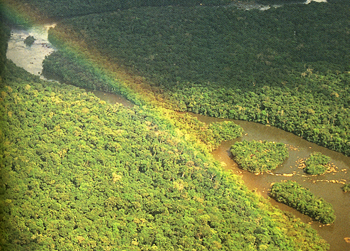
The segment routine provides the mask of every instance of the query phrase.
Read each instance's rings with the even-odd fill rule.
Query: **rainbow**
[[[53,35],[50,36],[50,40],[69,56],[70,58],[74,58],[74,63],[75,63],[85,68],[106,83],[107,88],[102,90],[118,94],[120,94],[137,105],[154,104],[151,106],[163,106],[167,103],[154,92],[155,88],[151,88],[149,84],[145,83],[144,79],[140,76],[138,76],[113,62],[105,56],[102,56],[100,52],[93,48],[86,49],[88,46],[75,34],[70,31],[69,36],[65,36],[64,30],[69,27],[64,27],[60,26],[60,30]],[[28,5],[20,4],[16,1],[12,0],[4,0],[0,5],[6,19],[13,23],[26,27],[45,23],[41,15],[32,7]]]

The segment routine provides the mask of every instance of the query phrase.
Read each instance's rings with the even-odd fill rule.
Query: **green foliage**
[[[103,69],[97,68],[91,64],[81,55],[68,52],[65,53],[60,51],[56,51],[44,60],[43,65],[43,74],[52,78],[59,80],[61,82],[80,87],[86,88],[92,90],[99,90],[107,92],[111,92],[122,95],[128,99],[132,100],[136,103],[138,99],[130,90],[126,89],[123,84],[108,77],[104,75]],[[138,105],[143,104],[141,103],[137,103]],[[143,102],[141,100],[137,102]]]
[[[87,61],[78,53],[74,53],[70,50],[66,48],[64,53],[58,51],[51,54],[50,57],[46,58],[43,64],[44,69],[42,74],[58,80],[62,82],[89,89],[96,89],[108,92],[117,93],[122,95],[131,101],[138,105],[154,105],[151,100],[146,99],[142,92],[137,93],[134,91],[122,81],[115,78],[102,69],[97,67]],[[184,131],[188,134],[195,135],[196,139],[202,141],[206,146],[209,151],[216,149],[222,141],[236,138],[242,135],[243,129],[239,126],[232,122],[227,121],[218,123],[214,123],[208,126],[197,119],[187,114],[180,114],[173,112],[163,110],[159,108],[155,108],[160,112],[171,118],[175,123],[178,128]]]
[[[114,11],[125,9],[145,7],[150,6],[197,6],[201,5],[208,6],[215,6],[226,5],[232,2],[232,0],[149,0],[145,1],[137,0],[131,0],[127,1],[121,0],[89,1],[83,0],[59,0],[54,1],[50,0],[5,0],[11,5],[13,9],[23,9],[27,11],[30,10],[35,10],[37,14],[31,18],[37,20],[52,18],[57,18],[77,16]],[[21,21],[12,14],[12,16],[9,8],[6,13],[8,18],[12,21]]]
[[[0,115],[1,141],[0,168],[0,245],[6,250],[153,250],[258,250],[262,249],[279,250],[326,250],[330,247],[316,233],[311,227],[296,219],[292,219],[273,207],[264,199],[249,191],[238,177],[224,171],[207,155],[196,148],[183,137],[177,136],[175,126],[156,110],[145,107],[124,108],[120,105],[109,105],[83,90],[63,84],[43,81],[8,62],[6,68],[5,83],[1,86]]]
[[[216,122],[212,123],[209,125],[209,129],[213,131],[214,135],[218,135],[219,139],[218,141],[220,142],[223,141],[231,140],[242,136],[243,132],[243,128],[236,124],[232,121],[225,121],[221,122]]]
[[[342,190],[345,192],[349,192],[350,190],[350,183],[346,184],[345,183],[342,187]]]
[[[261,172],[269,171],[275,169],[278,165],[282,164],[285,159],[288,158],[289,154],[287,149],[285,145],[281,143],[270,142],[264,141],[244,141],[242,142],[237,142],[231,146],[231,152],[235,161],[237,162],[242,169],[247,170],[251,172]]]
[[[24,41],[24,42],[27,46],[31,46],[34,42],[36,39],[32,36],[28,36]]]
[[[271,5],[276,4],[280,5],[281,4],[292,4],[290,3],[294,4],[299,3],[301,4],[307,2],[303,0],[257,0],[258,3],[269,5],[269,4]]]
[[[10,31],[8,27],[4,25],[2,18],[2,13],[3,11],[0,5],[0,77],[2,77],[2,75],[5,65],[6,60],[7,42],[10,36]],[[1,78],[0,80],[1,82]]]
[[[107,57],[113,62],[144,78],[160,90],[161,97],[176,110],[193,112],[215,117],[239,119],[274,125],[330,149],[350,155],[349,138],[350,113],[349,106],[349,52],[349,35],[347,29],[349,25],[348,10],[348,1],[337,1],[326,4],[292,5],[266,11],[244,11],[231,7],[186,7],[142,8],[92,15],[64,20],[50,32],[51,40],[60,47],[63,41],[72,42],[72,34],[85,43],[85,48],[95,48],[103,57]],[[57,67],[53,67],[53,71],[64,66],[63,62],[74,61],[73,57],[58,51]],[[73,77],[80,75],[73,66],[70,71],[63,73]]]
[[[270,192],[270,196],[279,202],[283,203],[290,206],[294,208],[300,212],[307,215],[316,220],[322,223],[329,224],[334,222],[335,218],[335,214],[332,205],[321,198],[317,197],[308,189],[303,187],[297,183],[292,181],[285,181],[287,182],[274,183],[272,187]]]
[[[305,166],[304,170],[307,174],[316,175],[324,174],[326,171],[328,167],[327,165],[331,159],[330,157],[326,156],[319,152],[315,152],[310,155],[310,156],[305,162],[306,168]]]

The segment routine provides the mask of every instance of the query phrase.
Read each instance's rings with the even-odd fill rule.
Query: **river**
[[[235,140],[223,142],[218,149],[212,152],[215,159],[221,162],[225,168],[231,170],[236,174],[241,176],[248,188],[268,198],[268,191],[272,183],[284,180],[293,180],[308,188],[315,194],[323,198],[333,205],[336,215],[336,220],[334,224],[328,225],[322,225],[318,222],[313,221],[308,217],[285,205],[270,199],[271,203],[283,210],[292,212],[293,214],[312,226],[327,242],[331,244],[331,250],[350,250],[350,243],[345,242],[345,238],[350,237],[350,193],[346,193],[342,192],[341,188],[344,183],[350,181],[348,172],[350,171],[350,158],[338,153],[309,142],[297,136],[274,127],[245,121],[234,120],[234,122],[240,125],[244,130],[244,136]],[[289,147],[289,158],[280,166],[275,170],[269,174],[256,175],[240,169],[230,156],[229,148],[235,141],[250,140],[254,139],[281,142],[285,144]],[[53,52],[56,49],[47,41],[47,33],[49,28],[54,26],[54,24],[35,26],[26,30],[18,28],[12,29],[11,36],[8,45],[7,57],[12,60],[15,64],[23,68],[34,75],[39,75],[44,78],[41,74],[42,70],[42,62],[46,56]],[[320,152],[332,158],[331,162],[334,166],[334,172],[319,176],[311,176],[304,174],[303,170],[297,167],[300,159],[308,157],[314,151]],[[121,103],[127,106],[133,106],[130,102],[124,98],[114,94],[106,93],[99,91],[92,91],[96,96],[110,104]],[[200,115],[191,114],[206,123],[211,123],[215,121],[223,121],[224,119],[213,118]],[[36,40],[32,46],[26,46],[23,41],[28,35],[32,35]]]
[[[53,22],[52,24],[37,25],[30,28],[26,30],[20,27],[12,28],[10,41],[9,41],[6,55],[8,59],[10,59],[18,66],[23,68],[32,74],[41,76],[42,70],[42,63],[46,56],[52,53],[55,49],[48,41],[47,37],[49,28],[56,26]],[[23,41],[29,36],[34,36],[35,40],[31,46],[27,46]]]
[[[249,2],[233,1],[229,4],[225,6],[227,7],[231,7],[233,6],[239,9],[250,10],[252,10],[257,9],[263,11],[268,10],[272,8],[279,8],[287,4],[282,2],[284,1],[283,0],[278,4],[271,4],[273,5],[267,4],[260,4],[254,1]],[[296,0],[295,2],[287,3],[289,5],[292,4],[310,4],[311,2],[326,3],[327,3],[327,0],[314,0],[298,1]]]

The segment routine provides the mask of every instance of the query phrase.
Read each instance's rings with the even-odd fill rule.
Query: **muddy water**
[[[338,153],[316,145],[306,141],[292,134],[276,128],[251,122],[233,120],[243,128],[246,134],[235,141],[245,140],[263,140],[279,142],[286,144],[289,148],[289,158],[280,166],[270,174],[256,175],[240,169],[230,156],[230,146],[236,141],[223,142],[219,148],[211,154],[228,169],[241,176],[249,189],[253,190],[267,198],[269,188],[273,182],[279,182],[283,180],[293,180],[308,188],[315,194],[322,197],[333,205],[337,217],[335,223],[329,226],[322,226],[319,222],[314,222],[308,217],[285,205],[278,203],[271,199],[271,203],[285,211],[289,211],[307,223],[309,223],[317,230],[319,234],[331,244],[331,250],[350,250],[350,244],[346,242],[344,238],[350,237],[350,193],[343,193],[341,187],[344,182],[350,182],[349,172],[350,170],[350,158]],[[7,57],[19,66],[36,75],[41,75],[42,69],[42,62],[44,58],[55,50],[47,40],[47,31],[51,25],[43,25],[45,26],[34,27],[28,30],[12,29],[11,38],[8,45]],[[298,168],[298,162],[302,159],[307,157],[314,151],[320,152],[332,158],[331,162],[334,164],[334,172],[319,176],[309,176],[304,174],[302,169]],[[121,103],[127,106],[132,106],[132,104],[124,98],[117,95],[96,91],[91,91],[99,98],[111,104]],[[222,121],[224,120],[191,114],[207,124],[216,121]],[[31,47],[27,47],[24,43],[24,39],[30,34],[37,39]]]
[[[331,246],[331,251],[350,250],[350,244],[345,241],[345,238],[350,237],[350,193],[344,193],[341,189],[344,183],[350,182],[350,158],[340,153],[329,150],[325,148],[309,142],[291,133],[289,133],[275,127],[262,125],[257,123],[237,120],[232,120],[244,129],[244,133],[243,137],[230,141],[223,142],[212,154],[216,160],[220,161],[225,168],[231,170],[236,174],[241,176],[247,187],[266,198],[268,198],[273,205],[285,211],[289,211],[313,227]],[[336,215],[336,221],[330,225],[323,225],[319,223],[291,208],[268,197],[268,192],[272,183],[284,181],[282,180],[290,180],[295,181],[311,190],[314,194],[323,198],[328,202],[332,204]],[[277,142],[281,142],[287,145],[289,150],[289,158],[273,172],[260,175],[256,175],[247,171],[240,169],[237,164],[233,161],[230,151],[231,145],[238,141],[244,140],[264,140]],[[306,175],[300,167],[300,161],[316,151],[331,157],[331,163],[334,168],[333,171],[324,175],[316,176]],[[108,94],[101,92],[99,97],[107,102],[113,104],[119,100],[119,96],[112,94]],[[195,114],[191,114],[203,122],[208,123],[216,122],[226,120]]]
[[[11,33],[10,39],[8,43],[8,47],[6,55],[8,59],[12,60],[16,65],[24,69],[32,74],[37,75],[46,80],[51,80],[46,78],[47,76],[42,75],[42,63],[45,57],[49,55],[56,50],[48,40],[48,31],[51,27],[55,27],[55,23],[50,24],[38,25],[33,26],[28,29],[20,28],[21,27],[12,28]],[[89,92],[93,92],[96,96],[105,101],[111,104],[120,103],[127,107],[131,107],[134,105],[124,97],[95,90],[84,89]],[[34,43],[30,46],[27,46],[23,41],[29,36],[33,36],[35,39]]]
[[[285,211],[289,211],[307,223],[311,224],[318,232],[321,236],[331,244],[331,250],[350,250],[350,244],[343,239],[350,236],[350,194],[342,192],[341,188],[345,182],[350,182],[350,158],[340,153],[335,152],[302,139],[295,135],[274,127],[245,121],[232,120],[244,129],[244,136],[235,140],[223,142],[219,148],[212,153],[216,160],[220,161],[226,168],[241,176],[249,189],[253,190],[267,198],[269,189],[272,183],[287,180],[295,181],[311,190],[314,194],[323,198],[332,204],[334,208],[336,216],[336,220],[334,224],[326,226],[314,221],[310,218],[285,205],[270,199],[271,203]],[[281,142],[287,145],[289,149],[289,158],[280,166],[275,170],[269,174],[256,175],[247,171],[241,170],[233,160],[229,150],[232,144],[243,140],[264,140],[277,142]],[[299,167],[300,160],[307,157],[315,151],[323,153],[331,158],[331,162],[334,167],[334,171],[325,175],[315,176],[306,175]],[[223,121],[223,119],[212,118],[200,115],[191,114],[203,122],[208,123],[216,121]]]
[[[133,103],[122,96],[114,94],[104,92],[95,90],[86,90],[94,93],[94,95],[110,104],[114,104],[118,103],[123,105],[126,107],[133,107],[134,105]]]
[[[41,25],[34,26],[28,29],[16,28],[11,29],[11,35],[10,39],[8,43],[8,49],[6,54],[7,58],[12,60],[16,65],[23,68],[29,72],[35,75],[41,75],[42,71],[42,63],[46,56],[52,53],[56,49],[47,41],[48,32],[49,28],[55,26],[55,24],[47,24]],[[34,43],[30,46],[27,46],[23,41],[29,36],[33,36],[35,39]]]

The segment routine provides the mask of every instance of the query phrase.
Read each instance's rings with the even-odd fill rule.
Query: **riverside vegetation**
[[[242,169],[247,170],[251,172],[260,173],[273,170],[285,160],[289,155],[287,148],[284,144],[280,143],[271,142],[263,141],[256,141],[249,141],[237,142],[231,146],[231,152],[235,161],[237,162]]]
[[[342,189],[344,192],[349,192],[350,190],[350,183],[346,184],[344,184],[344,187],[343,185]]]
[[[9,250],[75,250],[107,250],[116,249],[139,250],[286,250],[327,250],[329,247],[310,226],[274,208],[263,198],[248,190],[238,177],[226,172],[204,152],[200,151],[182,137],[176,135],[176,129],[159,114],[142,107],[126,108],[120,105],[108,105],[91,94],[72,86],[44,81],[32,76],[8,62],[5,69],[4,82],[1,86],[1,174],[0,205],[1,225],[1,246]]]
[[[35,38],[32,36],[28,36],[24,41],[24,42],[27,46],[31,46],[35,41]]]
[[[332,205],[321,198],[317,197],[309,190],[303,187],[297,183],[292,181],[288,181],[284,182],[275,183],[271,186],[270,196],[279,202],[286,204],[296,209],[302,213],[307,215],[316,220],[322,223],[329,224],[334,222],[335,218],[335,214]]]
[[[43,62],[47,73],[55,73],[70,83],[78,82],[77,76],[82,80],[80,84],[96,88],[108,88],[102,83],[93,81],[79,73],[79,56],[64,49],[66,40],[66,47],[76,45],[79,52],[93,49],[99,53],[94,60],[97,62],[105,60],[124,69],[134,76],[141,76],[133,80],[143,85],[148,84],[148,88],[138,90],[145,93],[150,90],[160,102],[173,109],[181,111],[189,111],[210,116],[246,120],[273,125],[333,150],[350,155],[349,130],[350,121],[349,102],[349,53],[349,36],[348,1],[341,0],[335,2],[304,5],[291,5],[265,11],[252,10],[248,11],[239,10],[233,7],[213,7],[207,6],[185,7],[156,7],[138,8],[100,14],[94,14],[64,20],[51,30],[49,36],[52,43],[61,48],[59,52],[51,55]]]
[[[218,163],[213,161],[205,148],[200,148],[168,118],[153,107],[139,106],[128,108],[118,105],[109,105],[83,90],[68,85],[44,81],[15,66],[8,60],[2,70],[0,109],[1,140],[0,171],[1,184],[0,191],[0,245],[6,250],[110,250],[114,249],[129,250],[327,250],[330,246],[322,240],[311,227],[290,215],[274,208],[263,198],[248,190],[237,176],[222,170]],[[232,125],[220,123],[206,129],[208,134]],[[2,49],[7,40],[2,38]]]
[[[329,163],[330,159],[331,158],[318,152],[314,152],[316,153],[311,154],[309,158],[307,158],[305,162],[305,166],[304,171],[308,174],[315,175],[319,175],[324,174],[327,170],[328,166],[326,165]]]
[[[147,91],[154,92],[154,99],[176,110],[187,110],[212,116],[244,119],[276,125],[325,146],[348,154],[348,75],[344,74],[347,54],[340,52],[347,48],[340,38],[346,37],[343,8],[345,0],[333,5],[312,6],[312,11],[331,12],[328,8],[339,10],[335,21],[325,27],[320,19],[318,29],[326,30],[336,43],[331,47],[323,44],[326,40],[312,45],[316,36],[307,37],[317,25],[310,15],[310,30],[295,18],[285,27],[285,14],[296,9],[275,10],[271,13],[237,11],[233,8],[199,6],[190,8],[172,7],[131,9],[63,20],[50,34],[50,40],[61,49],[47,58],[44,63],[45,71],[75,85],[121,93],[138,105],[132,109],[108,105],[84,91],[62,84],[44,82],[21,71],[9,62],[5,70],[5,83],[1,85],[2,141],[1,177],[4,185],[1,192],[2,245],[15,251],[30,247],[34,249],[108,249],[115,248],[133,250],[174,249],[223,250],[326,250],[330,247],[307,225],[273,208],[262,198],[248,191],[239,178],[223,171],[207,154],[222,140],[217,132],[232,130],[234,138],[243,132],[238,127],[229,123],[206,126],[186,116],[180,116],[155,106]],[[139,77],[132,78],[134,83],[125,83],[106,76],[101,68],[95,68],[101,62],[106,62]],[[260,35],[273,47],[253,47],[260,42]],[[297,12],[305,19],[310,10],[300,6]],[[98,56],[86,60],[89,51],[95,48]],[[298,28],[298,40],[293,40],[289,33]],[[323,52],[314,54],[309,51],[314,45]],[[267,21],[256,30],[257,20],[263,20]],[[315,93],[321,83],[323,95]],[[79,1],[70,1],[70,5],[79,6]],[[316,15],[329,21],[331,16]],[[237,32],[231,38],[228,30]],[[270,38],[263,37],[266,31]]]
[[[101,13],[121,10],[126,9],[137,8],[151,6],[167,6],[171,5],[176,6],[186,6],[186,7],[202,5],[207,6],[219,6],[226,5],[232,2],[231,0],[148,0],[144,1],[136,0],[131,0],[127,1],[119,0],[92,1],[78,0],[62,0],[58,1],[46,0],[4,0],[3,3],[12,7],[11,9],[5,9],[4,14],[9,21],[14,22],[18,22],[25,23],[53,18],[63,18],[86,15],[94,13]],[[26,13],[26,17],[15,15],[14,10],[20,11],[22,13]],[[244,0],[240,2],[246,2],[251,0]],[[30,7],[31,13],[27,12]]]

